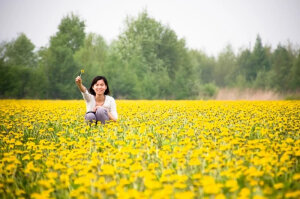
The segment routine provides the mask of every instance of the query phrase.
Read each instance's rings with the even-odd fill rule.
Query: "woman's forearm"
[[[82,85],[84,84],[77,84],[78,87],[81,92],[85,93],[86,92],[86,88]]]

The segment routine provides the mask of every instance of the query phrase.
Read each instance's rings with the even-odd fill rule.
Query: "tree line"
[[[208,56],[205,52],[187,47],[184,39],[179,38],[171,28],[152,18],[144,11],[135,18],[127,17],[124,30],[117,39],[108,44],[101,35],[94,33],[85,33],[85,23],[80,17],[72,13],[62,18],[57,31],[49,40],[49,45],[36,50],[35,46],[25,34],[21,33],[17,38],[10,41],[3,41],[0,45],[0,98],[71,99],[82,98],[74,82],[75,77],[79,74],[82,68],[85,72],[82,76],[84,86],[89,87],[92,79],[97,75],[106,75],[113,97],[120,99],[200,99],[213,97],[219,88],[248,88],[272,90],[278,92],[299,91],[300,85],[300,51],[290,44],[286,45],[279,44],[273,51],[271,46],[263,45],[261,38],[258,34],[253,48],[242,49],[236,54],[229,44],[218,56]]]

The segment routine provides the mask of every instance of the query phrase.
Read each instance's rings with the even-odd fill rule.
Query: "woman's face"
[[[96,95],[103,94],[104,94],[105,90],[106,92],[107,87],[104,81],[102,79],[100,80],[99,80],[95,83],[97,84],[92,85],[94,86],[92,87],[96,94]]]

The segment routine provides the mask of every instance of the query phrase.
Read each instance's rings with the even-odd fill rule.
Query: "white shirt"
[[[108,95],[105,95],[105,103],[101,106],[108,109],[108,110],[112,115],[116,120],[118,117],[117,111],[116,108],[116,104],[114,98]],[[87,112],[92,111],[96,105],[96,103],[95,96],[90,94],[86,88],[86,92],[85,93],[81,92],[86,103],[86,108]]]

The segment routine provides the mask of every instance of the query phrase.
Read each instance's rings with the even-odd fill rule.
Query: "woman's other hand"
[[[97,109],[101,107],[107,110],[108,112],[109,110],[108,109],[102,106],[95,106],[93,110],[95,113]]]
[[[95,106],[93,110],[94,112],[98,111],[96,110],[102,106]]]
[[[96,105],[93,110],[93,112],[97,112],[96,111],[98,107]]]

